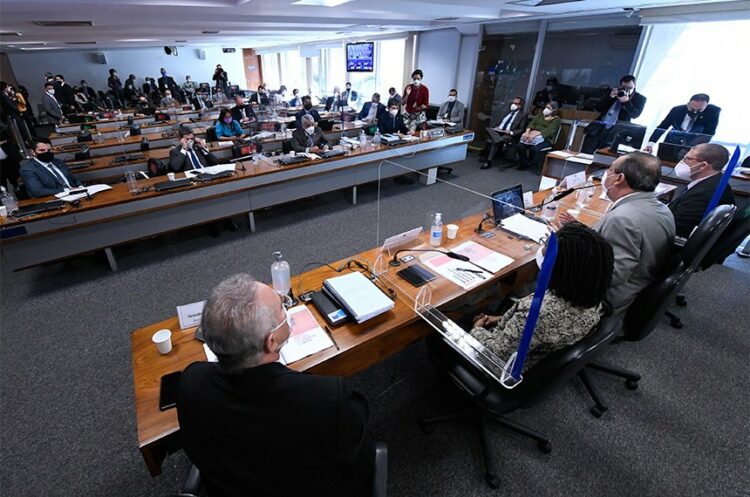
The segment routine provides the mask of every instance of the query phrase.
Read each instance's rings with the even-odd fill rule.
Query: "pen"
[[[327,333],[331,339],[336,349],[336,350],[340,350],[340,349],[332,334],[331,330],[327,327],[329,326],[324,326],[324,328]]]
[[[483,275],[483,271],[470,269],[464,268],[458,268],[456,269],[460,271],[469,272],[475,274],[476,274],[478,278],[485,279],[487,278]]]

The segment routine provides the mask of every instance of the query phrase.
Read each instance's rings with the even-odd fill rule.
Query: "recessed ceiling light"
[[[20,49],[25,51],[40,50],[50,50],[61,49],[61,47],[20,47]]]
[[[94,25],[93,21],[32,21],[37,25],[45,27],[93,27]]]
[[[118,39],[113,41],[120,42],[155,42],[160,40],[154,39],[141,39],[136,38],[132,39]]]
[[[221,32],[217,30],[205,30],[201,32],[203,33],[201,34],[218,34]]]
[[[298,0],[292,3],[295,5],[318,6],[331,7],[335,7],[352,1],[354,0]]]

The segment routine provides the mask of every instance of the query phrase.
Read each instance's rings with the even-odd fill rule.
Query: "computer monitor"
[[[668,162],[675,163],[675,164],[682,160],[692,146],[688,145],[683,145],[664,142],[658,145],[657,153],[657,157],[663,161]]]
[[[346,72],[372,72],[374,69],[374,42],[363,42],[359,43],[346,43]]]
[[[523,196],[522,186],[520,184],[497,191],[491,194],[493,209],[494,222],[499,225],[502,220],[515,214],[524,211]]]
[[[611,152],[617,152],[619,145],[624,145],[633,148],[637,150],[641,148],[643,141],[645,137],[646,127],[644,126],[628,123],[617,123],[613,128],[613,140],[609,148]]]

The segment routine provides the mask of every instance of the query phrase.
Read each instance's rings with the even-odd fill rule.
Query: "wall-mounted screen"
[[[346,58],[347,72],[372,72],[374,69],[374,42],[364,42],[362,43],[348,43],[346,46]]]

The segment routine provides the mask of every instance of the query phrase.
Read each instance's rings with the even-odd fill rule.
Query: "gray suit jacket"
[[[449,118],[450,122],[456,123],[460,126],[463,126],[465,106],[460,101],[456,100]],[[438,119],[442,119],[446,113],[450,102],[445,101],[441,106],[439,110],[437,115]]]
[[[59,103],[55,99],[45,92],[42,98],[42,105],[45,111],[49,116],[58,121],[62,119],[63,115],[61,107]]]
[[[637,192],[623,199],[611,208],[594,227],[612,246],[614,251],[614,271],[610,288],[605,298],[612,308],[614,315],[624,312],[640,291],[649,285],[665,269],[675,234],[675,223],[671,211],[655,197],[654,192]]]

